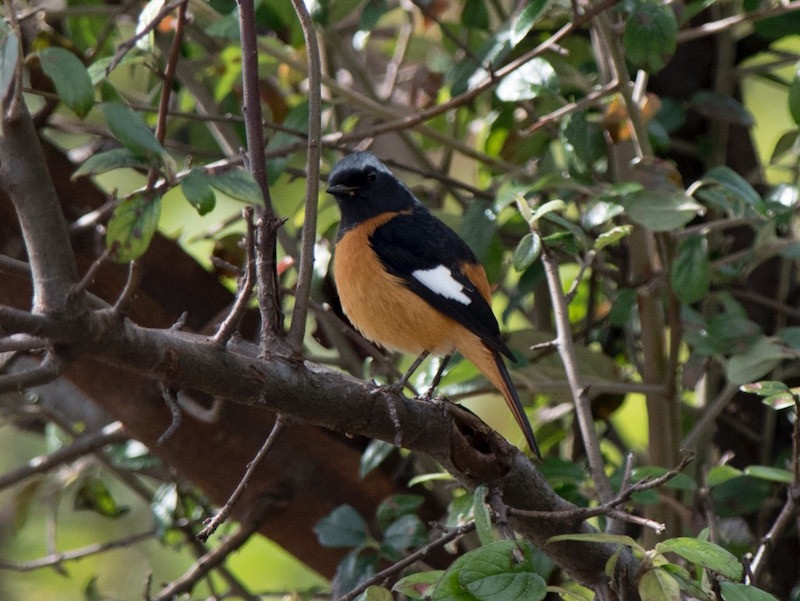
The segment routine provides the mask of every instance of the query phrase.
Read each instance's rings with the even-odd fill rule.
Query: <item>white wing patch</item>
[[[455,279],[451,271],[443,265],[438,265],[437,267],[425,270],[416,270],[412,272],[412,276],[432,291],[442,296],[459,302],[469,306],[471,300],[464,292],[464,286]]]

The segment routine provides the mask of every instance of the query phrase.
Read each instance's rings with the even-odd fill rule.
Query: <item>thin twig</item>
[[[264,153],[264,138],[261,103],[259,92],[258,53],[254,4],[251,0],[237,0],[241,43],[242,63],[243,109],[247,146],[247,157],[248,167],[260,189],[263,197],[264,209],[268,216],[274,216],[271,200]]]
[[[369,587],[383,582],[424,557],[435,549],[444,546],[466,534],[474,530],[476,528],[474,521],[457,528],[452,529],[442,536],[414,552],[405,558],[393,564],[388,568],[376,574],[345,595],[335,601],[351,601],[357,597]]]
[[[798,505],[797,496],[799,491],[795,490],[790,487],[787,493],[787,499],[782,509],[769,530],[764,536],[758,549],[756,552],[750,565],[753,577],[753,581],[749,584],[758,584],[759,579],[763,570],[769,563],[769,557],[774,549],[775,542],[780,535],[789,525],[791,521],[797,517],[798,509]]]
[[[792,2],[782,2],[776,5],[769,5],[754,11],[736,15],[704,24],[695,28],[686,29],[678,33],[677,42],[679,44],[703,37],[716,34],[732,28],[742,23],[749,21],[754,21],[782,15],[800,9],[800,1],[796,0]]]
[[[70,444],[59,449],[51,454],[39,456],[29,460],[26,464],[0,476],[0,490],[7,488],[33,475],[44,473],[58,466],[102,448],[107,445],[122,442],[127,439],[122,423],[117,421],[109,424],[97,431],[83,434]]]
[[[106,75],[110,74],[117,66],[122,59],[136,44],[140,39],[147,35],[156,28],[163,19],[167,16],[176,8],[187,1],[185,0],[177,0],[167,4],[155,15],[151,21],[132,37],[118,46],[117,51],[112,59],[106,67]]]
[[[261,462],[268,453],[286,424],[286,420],[279,413],[269,435],[260,449],[254,458],[248,465],[244,475],[239,483],[225,504],[215,516],[207,523],[203,529],[196,537],[204,543],[227,518],[247,486]]]
[[[50,343],[45,339],[36,337],[26,334],[13,334],[13,335],[0,339],[0,353],[11,352],[27,352],[46,348]]]
[[[198,559],[183,576],[172,582],[155,595],[150,601],[170,601],[191,590],[197,582],[203,578],[213,569],[224,562],[232,553],[243,546],[255,532],[272,506],[267,500],[260,500],[252,509],[237,531],[226,539],[218,546]]]
[[[243,209],[243,215],[246,224],[245,247],[245,263],[244,276],[239,293],[230,312],[221,325],[212,339],[213,344],[223,349],[234,332],[246,310],[254,288],[256,280],[255,237],[255,227],[253,222],[254,208],[248,206]]]
[[[291,0],[299,20],[305,41],[308,60],[308,82],[309,88],[308,99],[309,107],[307,156],[306,160],[307,170],[304,223],[302,229],[301,251],[294,307],[288,340],[296,352],[301,354],[305,333],[309,299],[313,272],[319,190],[321,126],[321,61],[317,35],[312,19],[303,0]]]
[[[101,255],[91,265],[84,276],[73,288],[70,293],[71,295],[75,296],[83,294],[86,290],[93,282],[98,269],[108,260],[110,253],[108,249],[105,249]]]
[[[138,288],[140,276],[140,263],[135,260],[130,262],[129,267],[128,278],[124,288],[111,310],[113,315],[120,316],[125,312],[135,293]]]
[[[173,391],[162,382],[160,385],[163,398],[167,407],[170,411],[171,417],[171,421],[169,426],[161,435],[156,442],[157,446],[163,445],[177,430],[181,426],[182,418],[181,408]]]
[[[59,377],[66,367],[66,363],[50,350],[39,365],[31,369],[17,373],[4,374],[0,376],[0,393],[15,390],[19,390],[47,383],[52,381]]]
[[[606,502],[613,498],[613,492],[605,473],[603,459],[592,415],[588,390],[582,381],[577,369],[574,343],[571,336],[566,299],[563,293],[556,259],[551,250],[545,246],[542,250],[542,260],[551,296],[557,335],[556,341],[575,404],[575,411],[589,462],[591,474],[599,493],[601,502]]]
[[[508,507],[508,514],[524,518],[545,519],[564,521],[581,521],[601,515],[605,515],[620,519],[619,515],[611,516],[612,512],[617,511],[617,507],[630,499],[633,494],[658,488],[681,473],[694,459],[694,453],[685,455],[677,466],[669,470],[662,475],[651,480],[644,479],[623,490],[612,499],[594,507],[584,508],[577,507],[573,509],[558,511],[536,511],[519,509],[512,507]],[[637,523],[660,531],[661,524],[651,520],[638,519]],[[633,516],[627,516],[626,521],[633,521],[628,518]]]
[[[96,543],[68,551],[53,553],[40,558],[24,562],[12,562],[0,559],[0,569],[21,572],[28,572],[43,568],[51,568],[57,566],[66,561],[78,560],[110,550],[120,548],[128,549],[134,544],[155,537],[155,529],[130,535],[120,539],[103,543]]]

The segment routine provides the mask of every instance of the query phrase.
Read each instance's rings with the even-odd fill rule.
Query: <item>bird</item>
[[[341,159],[329,172],[327,192],[336,200],[341,216],[333,254],[334,279],[343,311],[355,328],[366,338],[389,350],[419,356],[402,381],[406,379],[428,354],[448,357],[455,351],[473,363],[501,393],[521,430],[531,451],[541,460],[541,453],[503,358],[514,360],[513,353],[501,338],[498,322],[491,308],[491,289],[484,269],[465,241],[426,208],[402,182],[377,158],[369,152],[354,152]]]

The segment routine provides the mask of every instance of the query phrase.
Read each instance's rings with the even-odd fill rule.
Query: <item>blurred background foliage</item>
[[[675,465],[684,446],[698,454],[685,479],[634,498],[634,510],[670,525],[669,536],[706,534],[739,557],[755,553],[798,477],[791,436],[800,334],[797,328],[797,210],[800,157],[800,13],[794,3],[632,0],[596,3],[535,0],[325,0],[307,2],[323,51],[323,173],[345,152],[369,146],[422,200],[466,239],[484,264],[495,291],[494,308],[520,360],[514,372],[547,459],[541,468],[560,495],[581,506],[595,501],[560,359],[552,349],[537,347],[552,338],[553,326],[540,252],[542,243],[558,252],[581,373],[591,392],[607,472],[619,486],[627,452],[634,451],[638,479]],[[26,99],[45,138],[59,147],[108,195],[109,202],[88,225],[122,262],[142,254],[157,227],[235,292],[243,236],[242,205],[259,202],[259,191],[243,166],[242,65],[236,2],[190,0],[163,142],[152,135],[177,16],[161,2],[68,1],[61,4],[4,4],[17,12],[26,60]],[[202,554],[191,534],[211,508],[204,495],[142,449],[120,441],[108,452],[113,469],[88,455],[0,490],[0,560],[21,565],[42,556],[152,530],[152,535],[116,550],[27,572],[0,562],[0,597],[8,599],[135,599],[178,577]],[[260,96],[265,116],[267,162],[273,209],[286,220],[278,258],[296,257],[303,222],[309,82],[303,34],[290,0],[257,2]],[[254,538],[191,593],[191,598],[220,598],[239,585],[254,597],[329,590],[331,574],[321,576],[264,539]],[[386,366],[356,345],[331,338],[318,312],[339,310],[327,267],[338,218],[332,199],[320,195],[313,298],[321,308],[311,317],[306,346],[309,358],[381,381],[389,377]],[[2,396],[0,472],[8,473],[38,455],[52,454],[75,439],[87,423],[53,418],[59,412],[32,393]],[[424,531],[379,548],[366,536],[342,543],[335,528],[363,520],[345,512],[317,525],[321,543],[353,548],[332,582],[339,593],[425,540]],[[516,444],[520,433],[471,364],[457,361],[443,378],[441,393],[466,404]],[[800,598],[797,529],[787,526],[757,584],[780,599]],[[473,512],[470,498],[445,487],[450,519]],[[285,261],[281,279],[289,315],[296,273]],[[782,381],[787,387],[753,388],[767,403],[737,387],[757,380]],[[370,445],[365,471],[393,452],[391,446]],[[423,496],[434,495],[436,478],[420,478],[411,489]],[[437,365],[429,360],[414,383],[423,390]],[[154,169],[160,178],[155,196],[141,193]],[[710,583],[698,569],[697,588],[711,599]],[[648,548],[660,539],[633,529]],[[2,39],[13,40],[7,13]],[[154,28],[132,40],[161,12]],[[397,519],[416,514],[413,502]],[[141,485],[131,490],[130,473]]]

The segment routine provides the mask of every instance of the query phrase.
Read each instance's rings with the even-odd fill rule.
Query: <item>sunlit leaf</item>
[[[475,521],[477,534],[482,544],[486,545],[495,541],[489,508],[486,502],[486,498],[488,494],[488,487],[485,485],[479,485],[475,490],[473,494],[473,513]]]
[[[526,63],[503,79],[497,87],[495,93],[500,100],[507,102],[516,102],[521,100],[532,99],[541,95],[558,94],[559,86],[555,71],[549,62],[542,58],[536,57]]]
[[[521,11],[512,22],[510,43],[515,47],[528,33],[533,27],[539,17],[548,5],[549,0],[531,0],[526,3]]]

